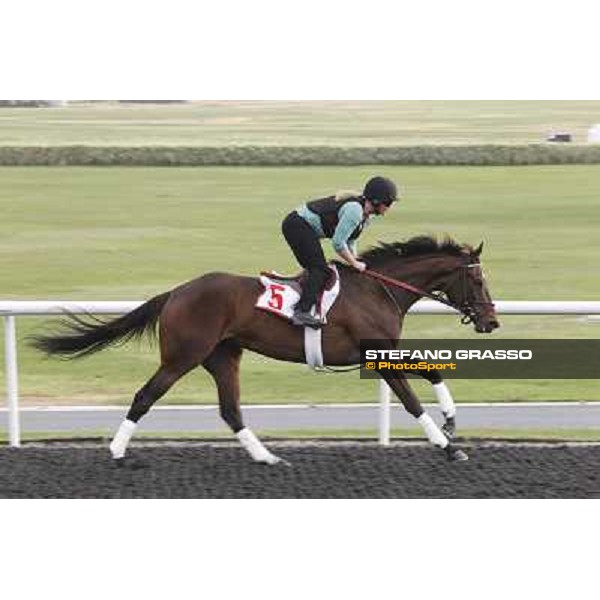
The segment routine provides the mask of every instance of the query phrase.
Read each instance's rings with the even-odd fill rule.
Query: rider
[[[357,259],[356,248],[356,240],[373,215],[383,215],[398,196],[396,185],[388,178],[378,176],[370,179],[361,194],[357,192],[341,192],[336,195],[308,202],[286,216],[282,224],[282,233],[300,265],[306,269],[308,275],[304,284],[301,297],[295,308],[293,322],[297,325],[319,328],[324,324],[321,319],[312,315],[311,311],[329,275],[329,271],[323,251],[319,242],[320,238],[331,238],[335,251],[346,262],[360,272],[366,270],[366,265]]]

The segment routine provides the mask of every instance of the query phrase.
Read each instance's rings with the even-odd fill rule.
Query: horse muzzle
[[[476,320],[474,324],[475,331],[478,333],[491,333],[495,329],[499,328],[500,324],[496,317],[485,317]]]

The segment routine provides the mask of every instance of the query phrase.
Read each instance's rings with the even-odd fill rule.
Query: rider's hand
[[[366,263],[359,261],[354,261],[352,265],[354,268],[360,272],[366,271],[367,267]]]

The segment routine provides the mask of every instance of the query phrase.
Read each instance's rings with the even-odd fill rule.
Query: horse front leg
[[[451,393],[448,387],[443,380],[442,376],[436,371],[427,371],[426,369],[416,371],[417,374],[427,380],[431,383],[439,406],[445,421],[441,429],[448,438],[450,440],[454,439],[456,428],[456,407]]]
[[[449,440],[453,440],[456,432],[456,423],[455,419],[456,413],[456,408],[450,391],[443,380],[438,383],[432,384],[440,409],[445,420],[444,424],[442,426],[442,430]]]
[[[448,459],[452,461],[463,461],[468,460],[468,455],[463,451],[453,446],[445,435],[423,408],[420,402],[410,386],[405,376],[385,371],[379,373],[391,388],[402,403],[407,412],[417,419],[428,439],[432,444],[444,450]]]

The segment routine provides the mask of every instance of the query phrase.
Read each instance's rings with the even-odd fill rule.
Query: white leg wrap
[[[125,454],[127,446],[137,426],[137,424],[129,420],[125,419],[121,424],[109,447],[113,458],[118,459],[123,458]]]
[[[451,394],[448,388],[444,382],[433,384],[433,388],[442,413],[447,417],[454,417],[456,414],[456,408]]]
[[[236,436],[243,446],[255,461],[268,463],[269,464],[276,464],[280,459],[269,451],[255,435],[250,429],[246,427],[238,432]]]
[[[429,440],[433,444],[442,448],[444,448],[449,444],[448,440],[432,419],[427,413],[423,413],[417,420],[421,425]]]

